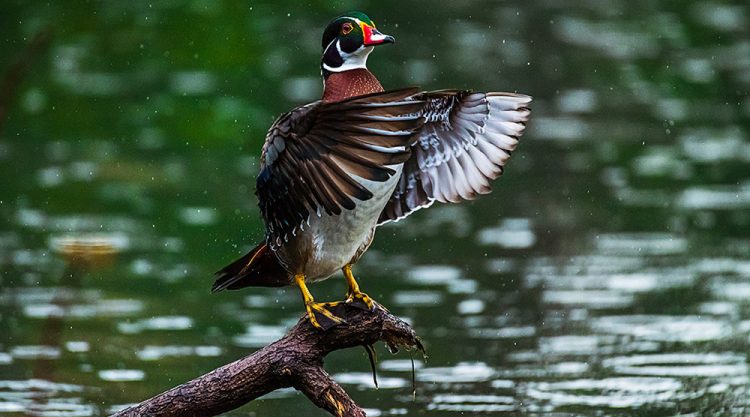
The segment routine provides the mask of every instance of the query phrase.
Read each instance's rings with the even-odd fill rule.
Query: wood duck
[[[332,20],[323,33],[321,69],[325,89],[320,100],[296,108],[278,118],[267,133],[262,151],[260,172],[256,182],[256,193],[266,229],[265,240],[244,256],[217,272],[212,290],[237,289],[249,286],[299,286],[311,325],[324,330],[345,321],[330,310],[341,303],[368,309],[373,307],[373,300],[360,290],[351,268],[369,247],[378,226],[402,219],[417,210],[431,206],[435,202],[461,202],[490,192],[490,181],[501,175],[506,161],[515,148],[529,118],[531,97],[522,94],[449,90],[421,92],[415,87],[385,92],[378,79],[366,68],[367,59],[374,47],[395,42],[394,38],[378,31],[374,22],[364,13],[352,12]],[[306,285],[327,278],[341,269],[348,285],[347,299],[336,303],[317,303]]]

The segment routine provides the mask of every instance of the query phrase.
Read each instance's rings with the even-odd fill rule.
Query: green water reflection
[[[409,355],[389,356],[381,347],[380,390],[372,388],[365,351],[351,350],[330,355],[325,365],[372,415],[744,415],[747,407],[750,299],[750,10],[744,2],[511,1],[507,2],[307,2],[261,3],[242,1],[27,2],[7,0],[0,7],[0,67],[6,76],[0,100],[0,177],[0,415],[97,416],[154,394],[243,355],[276,338],[303,313],[295,289],[259,289],[210,295],[211,274],[263,236],[253,191],[259,151],[266,130],[277,114],[319,97],[319,33],[330,18],[352,8],[362,8],[399,43],[374,52],[369,66],[387,88],[418,84],[426,89],[455,88],[518,91],[534,95],[532,124],[493,194],[470,204],[430,208],[379,232],[374,245],[357,269],[365,291],[413,323],[429,347],[428,363],[418,362],[418,397],[411,401]],[[280,391],[228,415],[326,415],[293,391]],[[311,288],[319,298],[340,298],[344,283],[334,278]],[[96,256],[80,256],[79,244],[99,248]]]

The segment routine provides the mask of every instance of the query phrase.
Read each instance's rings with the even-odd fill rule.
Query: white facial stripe
[[[348,53],[342,50],[339,42],[336,42],[336,47],[339,54],[344,60],[346,62],[349,58],[360,57],[362,56],[362,54],[368,47],[363,45],[353,52],[352,53]],[[372,48],[368,48],[371,49],[364,54],[364,58],[366,61],[367,55],[371,52]]]
[[[332,67],[324,63],[323,64],[324,69],[331,72],[341,72],[353,69],[362,68],[367,68],[366,66],[367,58],[374,48],[371,46],[367,47],[363,45],[358,49],[352,53],[346,53],[341,49],[339,41],[335,39],[335,46],[339,54],[344,61],[342,65],[337,67]],[[331,47],[330,43],[326,50]],[[334,44],[333,40],[331,44]]]
[[[326,47],[323,52],[323,55],[325,55],[325,54],[331,46],[332,45],[336,42],[336,38],[334,38]]]

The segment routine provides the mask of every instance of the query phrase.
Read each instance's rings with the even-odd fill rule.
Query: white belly
[[[327,216],[324,212],[321,217],[312,216],[310,220],[310,227],[307,229],[312,237],[312,252],[307,263],[303,269],[308,281],[317,281],[327,278],[352,260],[360,246],[367,243],[381,213],[396,187],[402,171],[402,165],[390,167],[396,170],[396,174],[384,182],[375,182],[357,178],[360,182],[373,193],[373,197],[366,201],[357,201],[356,207],[352,210],[344,209],[340,215]]]

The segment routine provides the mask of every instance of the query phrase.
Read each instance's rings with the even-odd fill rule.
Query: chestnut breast
[[[385,91],[377,79],[368,69],[360,68],[341,72],[334,72],[329,74],[325,80],[322,100],[325,102],[334,102],[343,100],[352,97]]]

